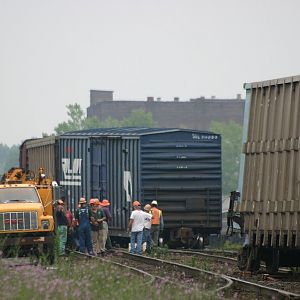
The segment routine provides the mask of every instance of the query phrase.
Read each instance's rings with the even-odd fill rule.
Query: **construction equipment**
[[[2,255],[18,254],[30,251],[38,255],[44,253],[52,264],[54,258],[54,227],[53,204],[58,198],[58,184],[45,176],[44,168],[39,169],[37,176],[31,171],[25,171],[20,168],[11,168],[2,178],[0,182],[0,247],[2,251]]]

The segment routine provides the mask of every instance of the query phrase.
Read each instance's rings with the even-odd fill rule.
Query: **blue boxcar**
[[[199,234],[203,236],[214,233],[219,233],[221,228],[221,199],[222,195],[221,186],[221,139],[220,135],[209,132],[179,129],[127,128],[111,128],[109,129],[95,129],[72,132],[49,138],[25,141],[21,148],[21,166],[28,169],[37,169],[42,164],[63,188],[70,208],[74,211],[80,197],[106,199],[110,200],[113,219],[110,229],[113,236],[126,236],[126,229],[131,210],[131,201],[138,200],[145,204],[155,199],[163,212],[165,223],[165,233],[170,239],[190,238],[192,234]]]

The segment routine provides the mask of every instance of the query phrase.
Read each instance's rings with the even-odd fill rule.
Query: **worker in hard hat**
[[[67,240],[67,229],[68,221],[66,215],[66,213],[64,207],[64,201],[60,199],[60,200],[57,201],[57,204],[55,210],[55,214],[57,227],[58,241],[58,252],[59,256],[64,256],[65,254],[65,248]]]
[[[68,221],[68,225],[67,227],[68,231],[67,236],[67,240],[66,247],[72,249],[76,247],[75,243],[74,232],[73,215],[69,209],[68,208],[68,202],[65,198],[64,204],[65,214],[66,212],[66,217]]]
[[[162,212],[159,208],[158,210],[158,202],[155,200],[154,199],[151,203],[151,208],[150,213],[152,214],[151,231],[151,235],[153,243],[153,246],[156,247],[158,246],[159,236],[160,232],[164,231],[163,230],[164,224],[163,219]]]
[[[107,235],[107,231],[104,227],[104,225],[107,221],[107,218],[104,209],[104,207],[102,207],[101,203],[98,198],[95,198],[95,204],[100,211],[102,212],[103,216],[103,221],[100,227],[99,228],[98,234],[99,244],[99,252],[96,253],[99,255],[103,255],[105,252],[105,240]]]
[[[41,185],[46,184],[46,175],[44,169],[45,168],[40,167],[38,171],[38,185]]]
[[[103,248],[106,252],[106,250],[112,251],[112,245],[111,240],[109,234],[109,223],[112,219],[112,216],[109,207],[110,207],[110,203],[109,200],[105,199],[103,199],[100,203],[100,205],[103,210],[105,214],[106,219],[103,223],[103,231],[104,229],[103,241],[104,243]]]
[[[89,207],[87,205],[86,199],[82,197],[79,201],[80,206],[76,209],[75,214],[75,218],[77,222],[79,225],[78,229],[79,239],[79,251],[83,253],[87,250],[90,255],[94,255],[91,238],[91,227],[90,223],[91,215],[91,211]]]
[[[102,209],[98,207],[99,203],[99,199],[90,199],[91,215],[91,232],[92,238],[93,252],[96,254],[100,254],[104,251],[101,248],[100,242],[101,236],[99,232],[99,231],[103,229],[103,223],[106,219],[105,215]]]
[[[144,207],[144,218],[145,222],[143,232],[143,244],[146,243],[146,251],[147,253],[151,253],[152,245],[151,230],[151,226],[152,216],[150,213],[151,209],[151,205],[150,204],[146,204]]]
[[[134,210],[132,211],[129,222],[128,227],[128,232],[130,232],[131,233],[130,238],[130,247],[131,245],[130,253],[133,254],[137,254],[141,255],[142,254],[142,250],[143,232],[145,221],[144,213],[141,209],[141,205],[139,201],[134,201],[132,204]]]

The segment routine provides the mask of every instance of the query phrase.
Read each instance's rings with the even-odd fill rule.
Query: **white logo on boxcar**
[[[62,158],[62,170],[64,178],[62,179],[65,179],[59,183],[62,185],[81,185],[81,167],[82,159],[77,158],[73,159],[72,164],[70,158]]]

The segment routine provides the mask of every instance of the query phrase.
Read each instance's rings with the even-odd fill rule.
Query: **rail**
[[[220,286],[215,289],[208,291],[204,292],[201,289],[201,293],[209,295],[212,294],[223,294],[226,290],[230,288],[233,283],[233,281],[229,278],[220,274],[213,272],[196,268],[182,264],[151,257],[132,254],[128,253],[128,252],[123,250],[119,250],[122,254],[124,256],[132,260],[144,263],[151,265],[155,265],[164,268],[168,267],[175,268],[181,272],[190,275],[188,276],[198,277],[200,276],[201,278],[205,277],[210,278],[210,283],[213,277],[220,282],[222,282]],[[177,285],[179,285],[178,282],[169,280],[170,283]],[[188,286],[181,285],[186,288]]]
[[[135,273],[141,274],[146,277],[149,277],[149,281],[148,281],[144,284],[149,285],[150,285],[156,280],[155,276],[154,276],[149,273],[142,270],[138,269],[134,267],[131,267],[127,265],[121,264],[117,262],[115,262],[109,261],[109,263],[110,263],[120,267],[126,268],[134,272]],[[108,264],[108,260],[101,257],[89,255],[90,254],[86,254],[76,251],[71,252],[73,253],[78,257],[85,257],[91,259],[96,259],[101,261]],[[70,252],[69,250],[68,252]]]
[[[269,297],[277,297],[274,299],[300,299],[300,294],[295,293],[262,285],[257,283],[252,282],[235,277],[234,276],[224,275],[226,277],[230,279],[233,283],[233,287],[242,288],[253,291],[259,295]],[[180,250],[170,250],[167,252],[172,253],[192,255],[196,255],[204,257],[214,258],[226,262],[236,262],[236,259],[230,257],[226,257],[218,255],[210,254],[197,251],[193,251],[187,250],[188,251]],[[281,270],[286,272],[286,268]]]

